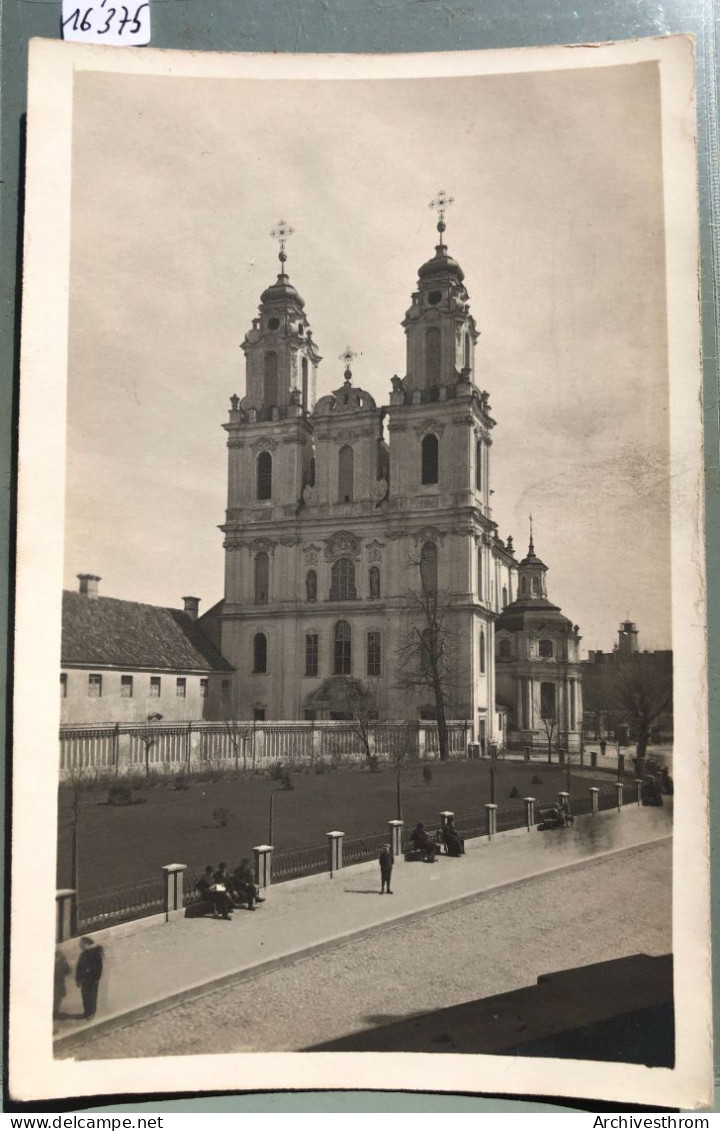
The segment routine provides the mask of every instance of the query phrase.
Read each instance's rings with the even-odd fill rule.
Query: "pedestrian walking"
[[[56,1018],[60,1015],[60,1008],[63,1000],[66,994],[66,979],[70,972],[70,967],[65,957],[60,949],[56,949],[55,953],[54,968],[54,985],[53,1008],[53,1017]]]
[[[382,895],[386,890],[388,894],[393,894],[390,886],[393,863],[390,843],[383,845],[379,858],[381,877],[381,893]]]
[[[104,951],[102,947],[89,937],[82,937],[80,941],[81,952],[77,963],[75,976],[76,984],[80,988],[83,1002],[83,1018],[90,1021],[96,1013],[98,989],[103,970]]]

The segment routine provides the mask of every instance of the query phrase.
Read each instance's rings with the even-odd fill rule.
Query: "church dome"
[[[278,275],[276,283],[267,288],[261,295],[261,304],[282,303],[293,303],[302,308],[304,307],[304,301],[290,281],[286,274],[282,273]]]
[[[439,275],[452,275],[461,283],[464,278],[464,274],[460,266],[455,259],[448,255],[446,246],[441,243],[436,246],[435,256],[420,267],[418,273],[419,279],[427,279]]]

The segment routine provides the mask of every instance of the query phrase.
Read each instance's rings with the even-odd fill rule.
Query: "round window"
[[[428,303],[431,305],[436,305],[440,303],[442,296],[441,291],[431,291],[428,296]]]
[[[267,324],[269,330],[273,331],[278,329],[280,325],[280,320],[276,317],[270,317]]]

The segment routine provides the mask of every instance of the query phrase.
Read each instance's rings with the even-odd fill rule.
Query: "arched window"
[[[527,585],[527,578],[523,577],[521,581],[521,595],[527,595],[528,588]]]
[[[467,370],[470,368],[471,360],[471,347],[470,336],[467,331],[464,336],[464,366]]]
[[[437,591],[437,548],[434,543],[427,542],[422,545],[420,564],[420,569],[422,588],[424,593],[434,595]]]
[[[349,559],[341,558],[332,564],[330,600],[352,600],[356,599],[355,578],[355,566]]]
[[[427,329],[425,339],[426,361],[426,385],[436,385],[440,384],[441,376],[441,330],[437,327],[431,327]]]
[[[267,351],[264,356],[263,402],[266,407],[276,406],[278,402],[278,354],[274,351]]]
[[[482,469],[483,447],[483,443],[481,439],[476,439],[476,488],[479,492],[482,488]]]
[[[431,433],[423,438],[421,449],[421,481],[423,485],[434,484],[438,483],[439,475],[439,444],[438,437]]]
[[[354,456],[352,447],[345,445],[339,449],[338,468],[338,498],[341,503],[351,502],[353,498],[353,470]]]
[[[555,699],[556,693],[555,684],[548,682],[542,682],[540,686],[540,696],[541,718],[546,719],[554,719],[556,716],[556,703]]]
[[[304,410],[308,411],[309,399],[309,372],[308,361],[306,357],[303,357],[301,365],[302,383],[302,405]]]
[[[543,658],[553,658],[553,642],[548,639],[541,639],[539,642],[539,656]]]
[[[306,598],[308,602],[315,602],[317,598],[317,575],[315,569],[309,569],[306,575]]]
[[[483,600],[483,572],[482,551],[482,547],[477,547],[477,581],[478,599]]]
[[[504,638],[499,641],[498,653],[500,660],[507,660],[511,659],[511,643],[509,639]]]
[[[334,675],[350,675],[352,668],[352,646],[350,625],[345,621],[340,621],[335,624],[334,635]]]
[[[254,570],[254,600],[256,604],[264,604],[268,603],[269,578],[269,561],[268,554],[264,552],[260,552],[255,555]]]
[[[486,642],[484,629],[481,628],[479,642],[479,655],[480,673],[484,674],[486,670]]]
[[[532,581],[532,595],[535,596],[539,595],[540,590],[539,583],[539,579],[537,576],[533,576]]]
[[[272,457],[269,452],[263,451],[258,456],[256,466],[256,494],[258,500],[270,500],[272,493]]]
[[[431,671],[433,664],[434,642],[433,633],[430,628],[425,628],[421,635],[420,664],[420,670],[422,674],[426,674]]]
[[[507,606],[508,602],[508,591],[506,586],[503,586],[502,591],[502,604],[503,610]]]
[[[372,566],[369,571],[369,595],[371,599],[380,599],[380,569],[376,566]]]
[[[267,673],[267,639],[264,633],[258,633],[254,636],[253,645],[253,673]]]

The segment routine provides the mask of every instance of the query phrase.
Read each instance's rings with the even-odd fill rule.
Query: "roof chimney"
[[[195,621],[198,617],[200,598],[191,596],[183,596],[184,606],[184,610],[186,614],[191,620]]]
[[[96,599],[99,595],[99,591],[98,586],[101,579],[99,576],[90,574],[77,574],[79,582],[79,592],[90,599]]]

